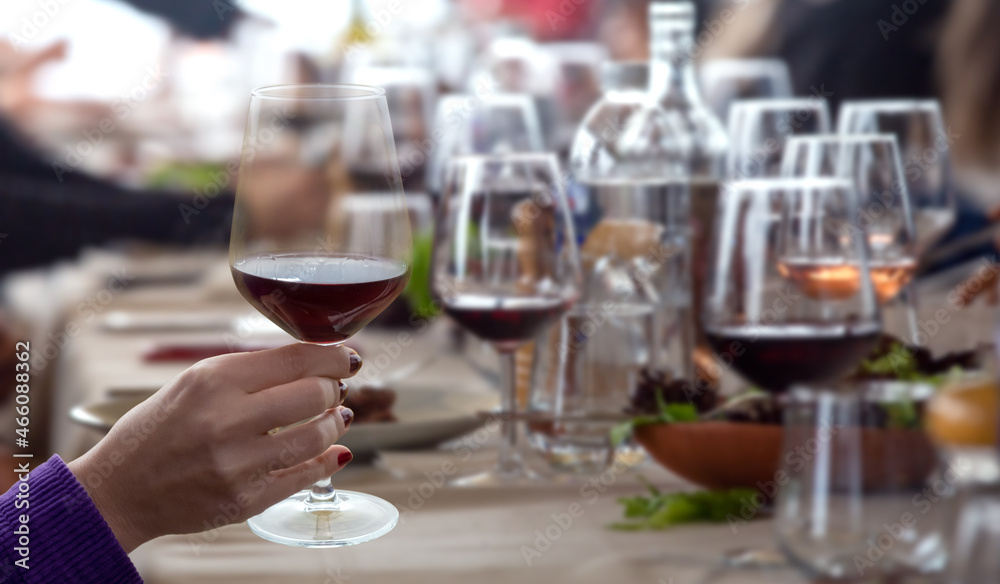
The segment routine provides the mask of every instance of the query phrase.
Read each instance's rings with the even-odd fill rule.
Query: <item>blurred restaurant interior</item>
[[[355,457],[334,484],[380,496],[399,510],[399,524],[381,540],[333,550],[276,545],[256,527],[205,517],[203,533],[160,536],[129,554],[145,582],[619,582],[810,581],[1000,583],[1000,328],[1000,2],[978,0],[5,0],[0,11],[0,349],[0,457],[30,450],[37,464],[57,453],[67,463],[89,451],[129,411],[200,359],[309,341],[342,343],[368,321],[334,339],[311,339],[247,287],[249,253],[319,232],[318,243],[378,238],[362,255],[400,259],[407,273],[368,328],[346,341],[366,362],[349,384],[355,425],[340,441]],[[317,98],[276,94],[284,115],[250,103],[254,87],[344,84],[384,88],[384,113],[349,107],[325,126]],[[30,341],[30,426],[23,422],[14,369]],[[405,220],[392,217],[395,194],[405,193]],[[528,304],[477,305],[507,294]],[[18,481],[14,471],[0,470],[3,491]],[[516,204],[495,202],[514,191],[528,193]]]

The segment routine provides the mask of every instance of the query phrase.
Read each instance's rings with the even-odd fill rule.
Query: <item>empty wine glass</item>
[[[429,70],[416,67],[380,67],[368,66],[359,69],[352,74],[352,82],[363,85],[380,87],[385,90],[404,189],[411,193],[425,192],[425,181],[426,167],[429,151],[430,124],[436,97],[435,79]],[[375,184],[380,184],[382,177],[375,177]],[[366,123],[363,119],[357,123]]]
[[[790,136],[806,134],[821,134],[830,132],[830,118],[826,101],[821,98],[796,98],[792,99],[766,99],[740,100],[733,103],[729,114],[728,127],[730,142],[726,173],[729,180],[775,177],[779,176],[782,157],[786,142]]]
[[[894,136],[889,134],[859,135],[828,135],[792,137],[787,143],[782,166],[782,176],[803,178],[822,177],[841,177],[851,181],[858,193],[859,211],[856,224],[849,226],[844,236],[862,237],[868,244],[870,273],[878,300],[886,305],[897,299],[913,278],[917,265],[917,238],[914,227],[913,214]],[[916,342],[918,331],[913,295],[900,297],[906,322],[898,325],[893,322],[887,323],[886,330],[902,332],[902,337]],[[841,272],[814,272],[813,276],[829,284]],[[885,317],[897,315],[892,311],[886,311]]]
[[[738,100],[774,98],[790,98],[793,94],[789,70],[785,62],[779,59],[713,59],[702,63],[699,69],[699,76],[702,92],[708,105],[713,109],[720,120],[727,120],[731,104]]]
[[[252,92],[243,146],[229,253],[232,275],[242,296],[263,315],[301,342],[339,346],[368,324],[400,294],[409,279],[412,247],[407,206],[403,193],[384,91],[380,88],[346,85],[285,85],[260,88]],[[384,535],[396,525],[399,513],[394,506],[379,498],[359,492],[334,490],[328,478],[249,519],[249,527],[261,537],[281,544],[310,547],[335,547],[361,543]],[[362,151],[367,180],[353,182],[348,150]],[[358,203],[359,198],[378,194],[378,207]],[[272,434],[281,441],[284,429]]]
[[[444,187],[445,171],[450,160],[457,156],[480,154],[494,154],[514,152],[540,152],[544,150],[541,128],[534,101],[528,94],[498,94],[474,95],[455,94],[442,97],[439,101],[434,120],[432,136],[436,143],[428,163],[428,190],[437,201]]]
[[[955,220],[956,206],[951,174],[949,137],[945,130],[939,103],[935,100],[863,100],[844,102],[840,108],[837,127],[838,133],[847,134],[889,133],[897,137],[906,183],[913,209],[917,240],[917,254],[922,255],[948,232]]]
[[[715,232],[713,259],[702,316],[707,338],[717,355],[754,386],[769,392],[782,392],[795,383],[834,381],[849,373],[872,349],[880,332],[879,310],[869,274],[867,247],[859,237],[842,237],[846,228],[855,223],[858,210],[853,184],[841,179],[819,178],[815,179],[761,179],[738,181],[725,185]],[[816,275],[841,270],[845,275],[829,281]]]
[[[564,314],[576,302],[581,276],[570,214],[559,179],[558,163],[553,153],[456,157],[452,162],[437,224],[431,275],[432,289],[446,313],[473,335],[492,344],[500,355],[505,415],[504,441],[497,466],[489,472],[455,481],[459,484],[506,484],[533,479],[516,450],[517,425],[510,417],[517,413],[515,351]]]

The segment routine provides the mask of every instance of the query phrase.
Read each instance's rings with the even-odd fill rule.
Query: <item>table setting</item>
[[[724,59],[695,69],[695,5],[656,1],[648,7],[650,61],[615,61],[586,42],[548,48],[536,64],[531,42],[493,43],[479,73],[504,75],[500,92],[441,94],[426,69],[365,64],[350,71],[346,83],[289,83],[258,87],[249,94],[228,249],[128,245],[84,252],[75,262],[15,274],[3,280],[3,298],[30,325],[37,406],[48,450],[68,461],[84,456],[176,382],[211,360],[299,345],[350,348],[352,374],[341,393],[349,465],[240,522],[238,501],[220,506],[198,532],[158,536],[128,555],[147,584],[266,583],[635,582],[697,584],[731,581],[987,584],[1000,578],[1000,358],[995,334],[998,312],[985,290],[996,287],[996,257],[942,258],[939,245],[957,221],[957,203],[941,106],[935,99],[845,100],[835,109],[821,96],[795,96],[788,66],[779,59]],[[555,69],[561,93],[602,85],[589,110],[565,95],[542,99],[533,88]],[[260,433],[277,440],[321,419],[319,415]]]

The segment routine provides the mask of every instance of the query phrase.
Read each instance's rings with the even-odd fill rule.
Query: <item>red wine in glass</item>
[[[461,326],[479,338],[490,342],[502,349],[515,347],[532,338],[540,331],[560,317],[571,305],[573,299],[562,296],[501,296],[470,294],[463,294],[442,303],[445,312],[458,322]]]
[[[839,325],[777,325],[759,328],[747,325],[706,327],[706,338],[716,353],[731,356],[733,368],[747,380],[761,389],[780,394],[794,384],[807,384],[837,380],[848,374],[873,350],[879,336],[878,325],[858,327]]]
[[[382,258],[312,253],[250,255],[238,260],[231,269],[239,291],[255,308],[291,335],[305,342],[328,344],[341,343],[359,331],[389,305],[405,287],[409,274],[407,266],[401,262]]]

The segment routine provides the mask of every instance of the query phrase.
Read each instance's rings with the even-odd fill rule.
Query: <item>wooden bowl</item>
[[[779,468],[783,432],[781,426],[717,421],[692,423],[640,425],[635,432],[636,439],[656,461],[679,476],[703,487],[714,489],[726,489],[739,487],[758,488],[757,484],[773,481]]]
[[[775,425],[710,421],[708,422],[646,425],[636,428],[635,438],[657,462],[681,477],[701,486],[713,489],[754,488],[773,495],[775,483],[784,482],[788,478],[778,475],[783,457],[788,459],[790,470],[799,470],[809,462],[816,450],[809,451],[809,443],[804,444],[805,449],[783,454],[783,427]],[[933,471],[938,461],[938,455],[926,434],[921,430],[863,428],[861,436],[861,488],[866,491],[912,488],[922,483]],[[856,472],[834,472],[834,489],[845,490],[852,488],[848,481]],[[833,467],[847,469],[853,462],[834,454]]]

